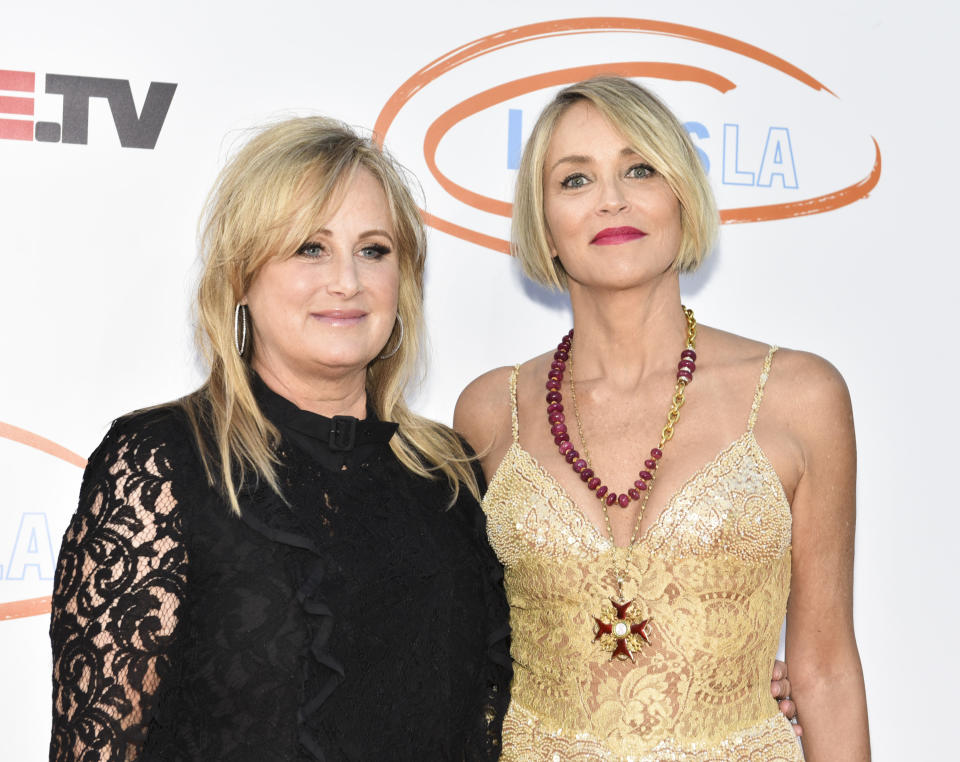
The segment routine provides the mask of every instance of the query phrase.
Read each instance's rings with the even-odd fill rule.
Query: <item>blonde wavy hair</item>
[[[370,172],[382,185],[392,214],[400,271],[398,313],[404,325],[402,341],[396,324],[386,346],[393,347],[399,341],[399,349],[387,359],[375,358],[366,371],[366,397],[379,419],[400,424],[389,446],[408,470],[426,478],[446,477],[454,503],[462,485],[479,500],[479,489],[469,457],[457,435],[449,428],[413,413],[405,404],[404,390],[420,369],[420,354],[425,335],[423,316],[423,280],[426,246],[423,224],[401,168],[369,138],[362,137],[342,122],[322,117],[288,119],[257,132],[226,165],[210,193],[201,222],[200,244],[202,268],[197,297],[196,341],[211,373],[201,389],[180,401],[194,427],[209,482],[220,486],[234,511],[239,512],[237,493],[244,485],[261,479],[280,495],[276,471],[279,431],[262,413],[253,394],[248,359],[256,347],[247,347],[242,358],[234,345],[235,308],[267,260],[292,256],[316,228],[317,220],[335,211],[352,176],[361,167]]]
[[[511,247],[528,277],[542,285],[559,290],[566,288],[566,274],[559,259],[551,256],[544,210],[543,179],[544,162],[552,135],[561,116],[574,104],[584,102],[592,104],[628,141],[632,149],[647,160],[666,180],[680,203],[682,232],[680,247],[673,266],[682,273],[695,270],[713,246],[717,237],[719,217],[709,182],[687,133],[674,114],[650,92],[628,79],[612,76],[601,76],[580,82],[562,89],[541,113],[525,146],[518,173],[512,220]]]

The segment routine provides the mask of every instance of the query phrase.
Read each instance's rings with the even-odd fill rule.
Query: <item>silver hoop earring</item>
[[[243,357],[247,344],[248,329],[247,316],[247,309],[245,305],[238,303],[235,310],[234,335],[235,347],[239,356]]]
[[[401,315],[398,313],[395,320],[398,322],[400,330],[399,340],[393,350],[389,353],[380,355],[378,359],[387,359],[395,355],[399,349],[402,343],[404,335],[404,326]]]

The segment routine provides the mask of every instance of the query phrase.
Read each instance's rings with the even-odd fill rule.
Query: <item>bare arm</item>
[[[512,431],[509,389],[510,368],[498,368],[479,377],[469,384],[459,397],[454,414],[453,428],[464,437],[477,454],[488,483],[512,441]]]
[[[790,669],[792,691],[803,720],[805,757],[810,762],[860,762],[870,758],[864,682],[853,627],[853,577],[856,451],[851,406],[846,386],[837,371],[822,359],[803,355],[791,363],[794,403],[789,425],[800,446],[804,466],[792,500],[793,525],[792,580],[787,616],[786,654]]]

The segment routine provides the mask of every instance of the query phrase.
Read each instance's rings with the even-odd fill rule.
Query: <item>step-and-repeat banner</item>
[[[951,319],[946,310],[957,298],[952,130],[959,117],[946,75],[957,72],[957,7],[928,0],[910,3],[809,2],[804,4],[687,2],[387,3],[241,2],[193,4],[65,3],[17,4],[4,10],[0,33],[0,731],[3,760],[43,760],[50,724],[49,596],[60,537],[75,506],[82,467],[113,416],[181,395],[198,385],[202,373],[192,345],[191,303],[196,272],[196,221],[206,192],[224,161],[256,125],[294,114],[326,114],[374,131],[419,180],[430,232],[427,302],[431,347],[428,375],[412,397],[417,410],[449,423],[459,389],[482,371],[544,352],[571,321],[564,298],[526,283],[506,251],[511,198],[520,152],[538,111],[560,86],[605,71],[634,77],[660,94],[684,121],[713,184],[725,224],[718,249],[699,272],[683,281],[684,298],[703,322],[772,343],[815,351],[831,360],[848,380],[855,410],[860,452],[855,622],[866,676],[876,760],[943,759],[953,710],[955,607],[953,545],[960,532],[954,485],[958,412]]]

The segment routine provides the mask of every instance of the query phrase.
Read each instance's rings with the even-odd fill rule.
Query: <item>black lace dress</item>
[[[329,419],[299,410],[257,381],[256,392],[263,410],[283,433],[278,473],[286,503],[264,485],[240,493],[242,516],[237,517],[207,481],[184,412],[173,406],[136,414],[116,422],[88,462],[77,511],[65,535],[57,567],[51,625],[54,666],[52,760],[252,760],[495,760],[499,755],[499,735],[509,691],[508,618],[499,565],[487,544],[482,511],[465,490],[449,510],[446,483],[416,477],[398,462],[387,445],[396,425],[373,420]]]

